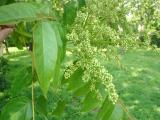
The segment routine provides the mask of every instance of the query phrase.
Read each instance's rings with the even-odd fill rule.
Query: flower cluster
[[[94,13],[90,14],[92,12],[96,9],[97,10],[96,8],[97,2],[99,6],[104,4],[99,4],[98,0],[93,0],[95,1],[91,3],[90,2],[88,7],[84,8],[80,11],[77,13],[77,17],[73,26],[72,27],[72,31],[67,36],[68,40],[72,41],[76,49],[76,50],[73,51],[79,60],[78,63],[80,64],[76,65],[71,65],[65,72],[65,78],[69,78],[74,72],[78,67],[81,67],[84,71],[82,78],[83,82],[86,83],[90,82],[90,91],[92,91],[96,93],[98,99],[102,101],[102,95],[96,83],[99,83],[104,86],[104,88],[107,93],[109,100],[111,100],[114,105],[118,101],[118,96],[116,92],[114,84],[112,83],[112,79],[113,79],[112,75],[108,73],[108,71],[102,66],[97,57],[100,55],[100,51],[97,47],[92,45],[92,42],[99,39],[102,40],[106,39],[109,34],[107,33],[107,37],[105,33],[111,31],[110,32],[110,39],[117,39],[116,33],[109,27],[104,24],[99,18],[100,13],[96,11],[95,15]]]
[[[70,78],[73,73],[79,68],[80,64],[80,62],[76,62],[76,64],[73,64],[73,63],[70,65],[69,66],[65,71],[64,75],[65,79],[66,79]]]

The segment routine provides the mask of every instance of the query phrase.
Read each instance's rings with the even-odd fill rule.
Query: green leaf
[[[20,98],[16,98],[9,101],[10,102],[6,104],[3,109],[0,117],[0,120],[31,120],[32,116],[32,108],[30,102],[27,98],[23,97],[18,97]]]
[[[58,101],[57,106],[53,114],[57,116],[61,116],[63,113],[65,108],[66,102],[64,101]]]
[[[37,98],[36,103],[36,109],[39,113],[40,115],[47,116],[47,101],[44,97],[44,96],[41,95]]]
[[[66,5],[65,3],[64,9],[64,12],[63,17],[64,23],[65,25],[69,24],[69,25],[73,23],[76,16],[77,11],[78,7],[78,3],[77,0],[73,0],[69,1]]]
[[[109,120],[124,120],[123,117],[123,111],[120,105],[116,104],[115,108],[112,114],[113,115],[111,115]],[[109,117],[105,116],[104,116],[103,120],[107,120],[105,119]]]
[[[75,95],[73,96],[85,96],[90,90],[90,83],[88,83],[84,85],[76,90],[75,90],[73,94]]]
[[[107,96],[101,107],[97,115],[96,119],[101,120],[101,119],[108,120],[110,117],[113,111],[114,107],[113,103],[107,99],[109,98]]]
[[[62,28],[59,22],[55,21],[53,22],[52,23],[53,28],[56,33],[56,36],[58,48],[58,56],[60,57],[58,57],[55,69],[56,69],[55,71],[55,75],[53,76],[55,76],[52,83],[51,84],[54,91],[56,91],[59,86],[61,82],[62,76],[61,66],[61,62],[63,61],[65,54],[65,50],[64,41],[62,40],[64,36],[63,37],[62,31],[63,33]]]
[[[14,76],[11,77],[13,77],[13,81],[11,85],[11,89],[10,91],[12,96],[16,96],[17,95],[23,91],[23,89],[27,88],[31,83],[32,79],[32,75],[31,70],[32,72],[31,66],[24,66],[23,68],[17,69],[16,70],[17,72],[14,71]]]
[[[15,3],[3,6],[0,6],[0,25],[7,24],[13,24],[17,23],[21,21],[31,21],[40,20],[46,18],[51,18],[50,13],[49,7],[43,4],[31,3],[27,3],[28,2],[24,3]]]
[[[64,26],[59,23],[57,25],[58,27],[61,38],[61,39],[63,42],[63,47],[65,48],[67,40],[66,39],[66,32]]]
[[[61,74],[61,64],[60,57],[60,53],[58,50],[58,54],[59,58],[58,56],[57,60],[54,72],[54,77],[52,81],[51,82],[52,87],[55,92],[59,86],[61,81],[60,82]]]
[[[78,0],[79,6],[78,4],[79,9],[85,6],[86,4],[85,0]]]
[[[64,50],[63,43],[63,42],[61,38],[63,37],[62,33],[59,32],[62,32],[60,28],[60,23],[56,21],[57,22],[53,21],[55,22],[52,22],[54,31],[56,32],[56,36],[59,50],[60,57],[60,61],[62,61],[64,57],[64,56],[63,50],[64,52],[63,48]]]
[[[46,98],[47,96],[47,94],[50,84],[51,81],[55,80],[54,78],[58,56],[58,45],[57,40],[56,33],[52,26],[52,23],[50,22],[44,21],[46,22],[39,22],[35,27],[33,34],[34,43],[33,46],[33,52],[35,68],[39,79],[39,83],[43,93]]]
[[[127,110],[120,100],[119,100],[115,106],[115,107],[113,111],[111,116],[110,116],[109,120],[135,120],[135,118],[129,114],[128,110]],[[102,120],[107,120],[105,118]]]
[[[56,90],[57,88],[58,87],[59,87],[61,80],[60,82],[61,76],[61,62],[62,62],[64,57],[64,53],[62,52],[64,52],[63,41],[62,41],[59,29],[59,24],[61,24],[56,21],[54,21],[53,23],[52,21],[52,26],[55,32],[57,41],[58,49],[58,56],[56,65],[55,70],[55,75],[53,76],[55,76],[52,83],[53,89]]]
[[[82,81],[83,85],[74,91],[73,94],[75,96],[86,96],[86,93],[87,95],[90,91],[91,82],[88,82],[84,84]],[[106,94],[106,93],[103,88],[103,86],[100,86],[99,82],[96,82],[95,85],[97,89],[98,89],[104,99],[104,95],[102,94]],[[101,90],[102,89],[104,90]]]
[[[75,90],[79,88],[83,85],[84,85],[84,82],[82,80],[83,70],[80,68],[76,70],[67,81],[69,81],[69,84],[68,89],[71,90]]]
[[[87,112],[94,109],[95,108],[99,105],[100,101],[98,100],[96,95],[95,92],[89,92],[86,96],[83,102],[83,104],[82,111]]]

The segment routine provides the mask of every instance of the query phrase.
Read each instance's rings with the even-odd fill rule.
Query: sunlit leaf
[[[42,90],[44,95],[47,96],[47,94],[50,84],[50,82],[54,80],[56,67],[58,56],[58,45],[57,40],[56,33],[52,26],[52,23],[50,22],[44,21],[46,22],[39,22],[35,27],[33,34],[34,43],[33,46],[33,52],[35,68],[36,69],[39,80],[40,86]]]
[[[61,62],[62,62],[64,57],[64,53],[63,53],[65,48],[63,46],[63,40],[62,42],[60,31],[59,32],[60,23],[56,22],[58,21],[53,21],[55,22],[52,22],[52,25],[53,29],[55,32],[57,42],[58,50],[58,56],[56,65],[55,70],[54,78],[52,84],[54,90],[56,90],[59,85],[60,85],[61,73]]]
[[[50,15],[49,7],[45,5],[41,4],[33,3],[29,3],[25,2],[27,3],[15,3],[3,6],[0,6],[0,25],[7,24],[13,24],[17,23],[21,21],[31,21],[38,20],[49,17]]]

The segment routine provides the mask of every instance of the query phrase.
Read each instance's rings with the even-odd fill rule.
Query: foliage
[[[1,100],[0,105],[0,111],[2,111],[2,109],[6,102],[7,97],[6,92],[10,87],[10,83],[6,76],[7,76],[8,70],[9,72],[8,65],[9,67],[8,62],[8,60],[6,58],[2,57],[0,57],[0,95],[1,93],[0,98],[0,102]]]
[[[110,54],[117,59],[117,55],[115,53],[115,48],[124,47],[126,48],[140,45],[139,40],[136,36],[139,32],[134,32],[133,26],[135,25],[128,22],[126,16],[130,7],[134,5],[131,1],[131,6],[127,5],[126,0],[109,1],[111,0],[89,0],[51,1],[47,1],[43,0],[35,2],[31,0],[27,0],[27,2],[16,2],[12,4],[6,5],[0,7],[0,25],[16,24],[15,29],[9,40],[14,45],[23,48],[23,46],[30,45],[30,53],[32,60],[23,68],[21,73],[15,75],[16,79],[12,82],[9,99],[8,103],[4,106],[0,116],[1,120],[10,120],[14,119],[17,120],[24,119],[28,120],[33,119],[50,119],[54,116],[62,116],[62,113],[68,104],[67,98],[63,96],[56,101],[57,107],[51,110],[45,107],[51,94],[61,95],[62,91],[66,91],[66,95],[71,96],[70,101],[75,97],[82,102],[81,110],[85,112],[97,110],[96,114],[96,118],[100,120],[124,119],[129,119],[129,115],[123,108],[120,102],[118,102],[118,95],[114,85],[112,76],[103,65],[100,60],[110,59]],[[72,52],[74,59],[72,59],[70,65],[65,66],[68,61],[65,61],[65,50],[69,50]]]
[[[8,63],[7,59],[6,59],[2,57],[0,57],[0,67],[1,65],[0,72],[0,92],[2,92],[10,86],[8,86],[9,84],[6,78],[6,74],[8,70]]]
[[[27,101],[27,98],[24,98],[20,97],[20,98],[13,99],[8,103],[7,103],[3,109],[3,110],[0,117],[1,120],[7,119],[10,120],[19,120],[21,119],[26,120],[30,120],[32,117],[32,112],[31,105],[28,99]]]
[[[133,9],[130,9],[130,13],[132,14],[132,18],[134,18],[130,21],[133,22],[138,26],[139,26],[139,36],[140,36],[142,41],[147,45],[151,43],[152,44],[154,43],[152,42],[154,38],[152,38],[152,34],[154,34],[158,32],[159,32],[160,22],[158,21],[160,21],[159,17],[160,13],[159,9],[160,5],[160,1],[150,0],[141,0],[139,1],[135,0],[137,1],[133,1],[129,4],[132,6],[132,5],[136,6],[131,8]]]

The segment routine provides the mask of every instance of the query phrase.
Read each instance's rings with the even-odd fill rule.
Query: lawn
[[[113,75],[115,84],[120,97],[124,102],[132,115],[139,120],[159,120],[160,118],[160,55],[156,52],[152,51],[140,50],[130,50],[125,53],[125,54],[120,56],[120,61],[121,65],[117,66],[114,61],[110,62],[105,65],[109,72]],[[19,63],[20,64],[25,64],[30,61],[29,58],[28,54],[23,55],[23,57],[21,53],[15,53],[8,56],[9,60],[9,63],[10,67],[17,67]],[[85,120],[90,120],[94,119],[91,117],[87,117],[89,118]],[[72,117],[74,120],[75,118]],[[84,119],[83,116],[82,119]]]
[[[106,65],[106,66],[109,70],[109,71],[114,77],[114,81],[120,97],[123,100],[127,107],[130,112],[131,113],[139,120],[159,120],[160,118],[160,54],[157,53],[152,51],[137,50],[128,51],[125,55],[124,55],[120,57],[121,67],[117,67],[112,61],[111,63]]]

